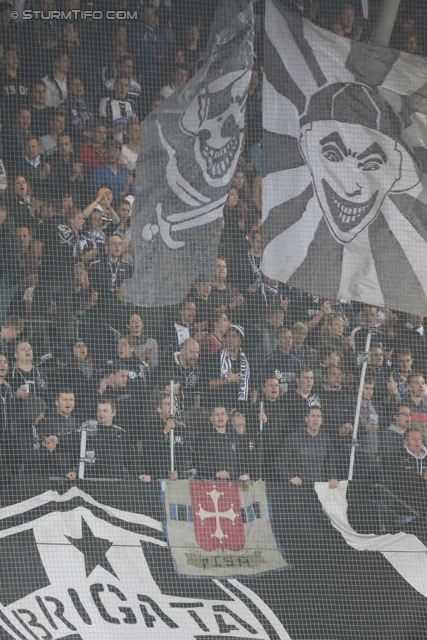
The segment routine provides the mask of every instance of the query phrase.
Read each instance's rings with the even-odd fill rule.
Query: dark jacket
[[[134,455],[125,430],[118,426],[113,425],[109,426],[98,426],[97,432],[93,434],[87,434],[86,449],[85,478],[121,478],[126,477],[128,472],[131,477],[135,477],[136,473]],[[73,471],[78,472],[80,453],[81,432],[74,432],[67,456],[67,467],[66,472]]]
[[[309,408],[322,408],[322,404],[319,395],[312,393],[306,399],[294,390],[290,390],[283,398],[284,430],[287,435],[299,430],[305,425],[304,419]]]
[[[260,377],[259,381],[262,385],[267,378],[275,378],[278,380],[281,390],[288,391],[289,389],[289,385],[293,383],[296,375],[302,365],[300,361],[296,358],[294,356],[285,354],[277,348],[273,353],[268,356],[262,364],[260,370]]]
[[[236,479],[246,472],[243,455],[241,449],[238,445],[238,434],[232,427],[228,426],[225,433],[220,433],[213,427],[207,428],[207,433],[200,437],[197,443],[197,477],[200,479],[216,479],[216,473],[223,470],[228,471],[231,480]]]
[[[4,285],[13,287],[19,283],[20,265],[20,250],[19,239],[15,230],[15,226],[13,221],[8,215],[2,225],[0,223],[0,282]]]
[[[32,439],[31,454],[26,462],[26,471],[34,475],[47,477],[52,476],[63,476],[70,470],[66,468],[67,466],[67,461],[72,450],[74,438],[80,424],[78,417],[73,414],[67,419],[62,416],[55,411],[51,413],[37,425],[32,425],[31,430]],[[58,443],[55,449],[51,452],[42,444],[44,439],[52,434],[58,438]]]
[[[313,436],[308,433],[306,429],[302,429],[288,436],[285,442],[285,445],[278,459],[278,467],[281,473],[281,479],[288,481],[297,476],[305,483],[323,482],[336,477],[336,471],[333,459],[331,442],[329,436],[325,433],[320,431],[317,436]]]
[[[142,437],[143,457],[140,464],[141,473],[151,476],[152,479],[167,479],[171,466],[171,452],[170,445],[171,431],[166,436],[163,431],[165,424],[160,417],[156,416],[150,422],[149,426],[144,426],[144,431]],[[187,428],[177,425],[174,429],[174,470],[178,472],[178,479],[185,479],[191,471],[195,467],[193,445],[194,445],[194,434]]]

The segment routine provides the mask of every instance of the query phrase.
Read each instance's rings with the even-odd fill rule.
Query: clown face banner
[[[262,268],[266,276],[321,296],[349,299],[423,315],[427,315],[427,195],[426,191],[427,95],[427,60],[413,55],[354,42],[323,30],[267,0],[265,28],[265,71],[263,101],[263,236],[264,248]]]
[[[219,4],[206,52],[204,66],[195,76],[153,112],[143,123],[136,174],[136,197],[132,213],[132,241],[134,260],[134,276],[125,284],[127,301],[146,307],[177,304],[187,294],[195,281],[212,281],[219,240],[222,212],[239,157],[243,134],[245,111],[253,58],[254,21],[252,3],[247,0],[225,0]]]

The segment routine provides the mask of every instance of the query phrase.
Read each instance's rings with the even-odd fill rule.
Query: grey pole
[[[369,330],[367,336],[365,350],[363,357],[363,362],[360,379],[359,387],[353,430],[351,452],[350,459],[348,480],[353,480],[353,472],[355,457],[356,446],[358,445],[357,438],[358,429],[362,398],[363,388],[369,356],[369,352],[372,334],[371,330]]]
[[[401,0],[382,0],[382,2],[378,16],[372,40],[372,44],[377,46],[388,47],[391,35]]]
[[[170,457],[171,471],[174,472],[174,427],[170,431]],[[172,379],[170,382],[170,419],[174,421],[174,405],[173,407],[174,399],[174,390],[173,385],[174,381]]]
[[[79,470],[78,475],[79,479],[84,479],[85,466],[86,448],[87,430],[84,424],[81,432],[80,453]]]

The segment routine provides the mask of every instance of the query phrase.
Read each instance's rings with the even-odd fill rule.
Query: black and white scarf
[[[242,378],[239,388],[238,399],[240,401],[248,401],[250,369],[248,361],[241,348],[239,352],[240,360],[240,371]],[[232,369],[232,363],[227,346],[221,351],[220,368],[220,377],[223,379],[228,378],[229,373]]]
[[[254,277],[253,287],[257,290],[261,287],[262,280],[262,276],[260,266],[258,266],[260,263],[260,259],[258,259],[258,265],[252,253],[251,249],[248,249],[248,257],[249,265]]]

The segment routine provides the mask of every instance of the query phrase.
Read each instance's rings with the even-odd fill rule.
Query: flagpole
[[[357,437],[359,421],[361,406],[364,382],[366,373],[367,365],[369,361],[369,352],[372,334],[372,329],[368,327],[368,332],[366,340],[365,351],[363,355],[363,362],[360,379],[356,410],[354,420],[352,439],[350,460],[348,480],[353,480],[353,472],[356,446],[358,446]]]
[[[400,0],[383,0],[376,23],[375,30],[372,39],[372,44],[377,46],[388,47],[393,28],[400,4]]]
[[[78,475],[79,479],[84,479],[86,448],[87,430],[84,425],[82,426],[81,433],[80,453],[79,470]]]
[[[260,419],[259,424],[260,438],[259,459],[259,480],[262,480],[263,460],[263,423],[262,419]],[[259,410],[261,415],[263,411],[263,402],[261,399]]]
[[[171,467],[171,471],[174,472],[174,427],[170,431],[170,449]],[[174,397],[173,384],[173,380],[170,380],[170,420],[174,420],[173,408]]]

